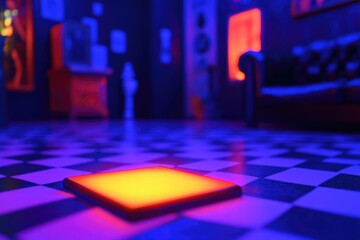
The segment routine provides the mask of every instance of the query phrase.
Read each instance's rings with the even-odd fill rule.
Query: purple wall
[[[111,118],[122,118],[123,104],[122,83],[121,74],[124,62],[131,61],[134,67],[136,78],[139,82],[139,88],[135,100],[136,108],[136,116],[142,118],[150,117],[151,101],[151,89],[149,57],[150,47],[149,42],[145,40],[149,38],[150,16],[150,1],[146,0],[132,0],[110,1],[88,0],[85,5],[83,1],[65,0],[65,20],[71,20],[80,21],[82,17],[90,17],[98,20],[99,30],[99,34],[98,43],[109,46],[110,40],[110,31],[113,29],[119,29],[127,32],[127,47],[128,51],[124,54],[115,54],[109,50],[108,66],[114,69],[114,74],[110,77],[108,85],[108,105]],[[47,73],[51,66],[50,39],[50,28],[59,22],[56,22],[42,18],[41,13],[41,1],[33,0],[34,17],[35,51],[35,90],[29,93],[19,92],[8,92],[8,106],[10,120],[46,120],[50,118],[49,101],[49,90]],[[96,1],[104,3],[104,15],[97,17],[92,14],[92,2]]]
[[[152,0],[151,15],[151,34],[150,36],[151,52],[150,64],[151,68],[151,83],[152,101],[151,114],[152,118],[182,118],[184,114],[183,103],[184,90],[183,65],[183,26],[182,1],[156,0]],[[171,47],[170,51],[171,55],[171,62],[165,63],[160,60],[160,56],[162,50],[160,33],[161,29],[167,29],[171,31]]]
[[[262,12],[263,22],[263,30],[262,34],[263,44],[263,50],[279,53],[289,53],[291,49],[294,45],[305,45],[315,40],[332,39],[345,34],[360,31],[360,3],[354,3],[295,19],[290,16],[290,0],[263,1],[259,0],[252,0],[242,1],[228,0],[226,4],[219,3],[219,44],[220,102],[223,118],[232,119],[243,119],[244,91],[242,82],[230,83],[227,76],[227,23],[228,19],[232,14],[247,10],[256,7],[260,8]]]
[[[65,20],[72,20],[79,21],[84,17],[95,18],[98,22],[98,44],[107,45],[109,55],[108,59],[109,67],[113,68],[114,74],[109,78],[108,89],[108,105],[111,118],[122,118],[123,106],[123,95],[121,75],[125,61],[132,61],[139,86],[135,99],[136,118],[181,118],[183,114],[183,83],[182,70],[183,66],[182,51],[182,1],[152,0],[126,0],[114,1],[88,0],[85,5],[83,1],[65,0]],[[34,92],[29,93],[17,92],[8,93],[10,120],[45,120],[50,118],[49,101],[49,90],[47,73],[51,66],[50,40],[49,31],[57,22],[41,18],[41,1],[33,0],[35,32],[35,63],[36,84]],[[172,62],[168,64],[163,64],[159,62],[160,44],[160,28],[169,28],[172,32]],[[110,33],[112,29],[118,29],[127,32],[127,52],[123,54],[112,53],[110,49]],[[92,11],[92,2],[102,2],[104,7],[102,16],[93,16]]]
[[[292,46],[297,45],[307,44],[315,40],[329,39],[333,39],[338,36],[353,32],[360,31],[360,3],[354,3],[332,9],[328,9],[321,12],[299,18],[294,18],[290,16],[290,0],[278,0],[276,1],[264,1],[261,5],[263,13],[263,50],[281,52],[287,52],[291,50]]]

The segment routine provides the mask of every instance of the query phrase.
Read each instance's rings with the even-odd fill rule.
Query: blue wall
[[[83,1],[65,0],[65,19],[70,20],[80,20],[83,16],[93,17],[98,19],[99,29],[99,44],[109,45],[110,39],[110,32],[112,28],[120,29],[127,32],[127,37],[128,49],[127,53],[122,55],[109,53],[109,65],[114,69],[114,73],[109,80],[108,102],[109,102],[110,117],[119,119],[122,115],[123,105],[122,85],[121,72],[125,61],[132,61],[134,65],[134,69],[136,73],[136,77],[139,82],[139,88],[135,103],[137,107],[137,116],[141,118],[149,117],[151,112],[151,90],[149,58],[150,46],[147,40],[149,36],[149,31],[150,1],[144,0],[99,1],[104,4],[104,15],[99,17],[93,16],[91,8],[93,0],[87,0],[85,5]],[[8,96],[9,114],[11,120],[45,120],[50,118],[49,103],[49,87],[47,73],[51,66],[50,43],[49,31],[57,22],[44,19],[40,16],[40,5],[41,1],[33,0],[35,33],[35,79],[36,83],[34,92],[29,93],[9,92]]]
[[[287,52],[291,50],[292,46],[297,45],[305,45],[315,40],[332,39],[342,35],[354,32],[360,32],[360,3],[353,3],[332,9],[328,9],[318,13],[298,18],[294,18],[290,16],[290,0],[279,0],[277,1],[263,1],[261,7],[263,10],[263,23],[264,27],[263,32],[263,49],[266,51]]]
[[[151,57],[152,95],[152,118],[182,118],[184,114],[184,94],[183,71],[183,46],[182,42],[183,36],[183,22],[182,1],[156,0],[152,0],[151,20],[152,24],[151,33]],[[161,45],[160,34],[160,30],[163,28],[169,29],[172,33],[171,50],[172,59],[170,63],[162,63],[160,60]]]
[[[127,32],[127,54],[113,54],[109,49],[109,66],[114,69],[114,74],[110,77],[108,87],[108,104],[111,118],[121,118],[123,110],[123,99],[121,74],[124,62],[131,61],[134,67],[136,78],[139,82],[139,88],[135,99],[136,117],[141,118],[181,118],[183,114],[183,83],[182,32],[183,28],[182,21],[182,1],[154,0],[139,0],[101,1],[104,5],[104,15],[99,17],[93,16],[91,7],[94,0],[84,2],[71,0],[65,0],[65,19],[80,21],[82,17],[92,17],[98,19],[99,29],[99,44],[110,46],[110,31],[115,28]],[[49,103],[49,97],[47,72],[51,67],[50,42],[49,31],[57,22],[46,20],[40,16],[40,1],[34,1],[35,44],[36,78],[36,87],[33,93],[19,93],[13,92],[9,93],[9,99],[10,119],[15,120],[45,120],[50,118]],[[161,28],[169,28],[172,32],[172,62],[168,64],[160,63],[160,38],[159,34]]]

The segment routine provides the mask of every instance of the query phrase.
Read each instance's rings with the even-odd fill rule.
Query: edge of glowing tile
[[[185,197],[159,204],[151,205],[134,209],[128,208],[122,204],[104,196],[74,181],[70,177],[64,179],[63,183],[64,187],[70,190],[77,195],[85,198],[94,204],[98,204],[103,207],[120,216],[132,221],[142,220],[143,219],[178,211],[217,202],[241,196],[242,192],[241,187],[232,183],[231,187],[224,188],[217,191],[204,193],[191,197]],[[117,171],[112,172],[112,173],[146,169],[148,168],[141,168],[137,169]],[[197,175],[200,177],[230,183],[223,180],[215,179],[205,176]],[[198,174],[182,170],[170,169],[194,175]],[[89,175],[98,175],[96,174],[86,174]]]

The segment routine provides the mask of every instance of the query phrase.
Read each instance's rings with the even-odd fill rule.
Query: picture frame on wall
[[[352,3],[359,2],[359,0],[291,0],[291,15],[295,18],[317,13],[325,10],[338,7],[343,5]]]
[[[33,91],[35,87],[34,84],[34,40],[33,15],[32,0],[6,0],[2,10],[1,8],[1,25],[0,23],[1,34],[5,39],[3,51],[3,69],[6,86],[7,91]]]

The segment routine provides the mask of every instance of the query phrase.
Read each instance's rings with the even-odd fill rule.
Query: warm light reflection
[[[11,11],[7,9],[7,10],[4,11],[4,16],[6,17],[10,16],[11,12]]]
[[[239,70],[238,66],[238,62],[241,55],[246,52],[251,50],[254,51],[261,51],[261,14],[260,9],[256,8],[254,9],[239,13],[230,17],[229,21],[228,30],[228,62],[229,80],[245,80],[245,74]]]
[[[13,9],[11,12],[12,16],[17,16],[18,14],[18,10],[17,9]]]
[[[121,171],[81,176],[70,178],[70,180],[81,185],[89,190],[118,203],[128,209],[135,210],[141,208],[165,205],[170,202],[175,202],[205,194],[219,191],[236,187],[234,184],[220,180],[215,179],[164,167],[151,167],[145,168]]]
[[[244,154],[245,150],[244,142],[242,141],[235,141],[231,146],[231,155],[230,160],[234,162],[238,162],[240,164],[231,167],[231,173],[244,174],[245,170],[245,158]]]
[[[11,25],[12,23],[12,18],[7,18],[4,20],[4,24],[6,28],[7,27]]]
[[[5,28],[7,29],[3,29],[1,32],[1,36],[7,37],[8,36],[12,36],[13,34],[13,29],[11,28]]]
[[[9,37],[13,35],[14,30],[12,24],[13,26],[13,16],[15,16],[18,14],[18,10],[16,9],[12,10],[14,11],[6,10],[2,13],[3,17],[0,18],[2,21],[0,25],[0,35],[4,37]]]

